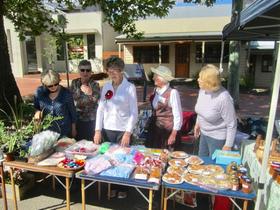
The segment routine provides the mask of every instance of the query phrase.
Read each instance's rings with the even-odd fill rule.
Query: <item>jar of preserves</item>
[[[232,188],[230,188],[234,191],[238,191],[239,189],[239,179],[237,178],[232,178],[231,180]]]
[[[252,185],[252,183],[251,179],[247,178],[244,180],[243,179],[242,188],[242,192],[246,193],[250,193],[252,188],[251,183]]]
[[[231,174],[232,168],[232,166],[234,170],[236,166],[236,170],[237,168],[237,163],[234,161],[232,161],[228,166],[227,164],[226,172],[227,174]]]
[[[276,172],[276,176],[275,174],[276,178],[275,178],[278,184],[280,184],[280,168],[277,168],[273,170]]]

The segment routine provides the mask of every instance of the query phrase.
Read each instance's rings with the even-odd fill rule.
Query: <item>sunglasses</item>
[[[91,72],[91,69],[80,69],[80,72],[87,72],[87,73]]]
[[[59,83],[55,83],[57,84],[49,85],[46,87],[49,88],[55,87],[59,85]]]

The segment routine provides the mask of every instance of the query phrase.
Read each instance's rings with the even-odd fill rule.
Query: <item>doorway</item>
[[[175,77],[178,78],[185,78],[189,77],[189,66],[190,48],[189,44],[179,44],[175,46]]]
[[[38,72],[37,57],[36,48],[36,44],[35,37],[33,36],[27,36],[25,42],[26,49],[27,61],[27,73],[33,73]]]

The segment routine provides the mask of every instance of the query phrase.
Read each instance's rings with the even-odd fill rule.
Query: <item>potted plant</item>
[[[34,174],[30,173],[27,172],[16,168],[13,174],[13,178],[15,183],[15,191],[18,202],[19,201],[23,199],[27,191],[34,187],[35,183],[35,178]],[[5,171],[4,173],[6,188],[6,195],[8,199],[12,199],[13,197],[11,182],[10,175],[8,171]]]
[[[28,146],[26,146],[27,142],[33,137],[33,135],[47,129],[55,121],[61,119],[61,117],[54,117],[50,115],[45,116],[43,120],[37,121],[32,118],[34,114],[34,109],[29,110],[31,106],[23,103],[18,106],[15,110],[11,108],[11,116],[10,116],[1,110],[6,116],[7,120],[6,121],[0,120],[0,144],[2,149],[6,155],[6,160],[13,160],[12,155],[16,155],[21,158],[26,158],[28,151]]]

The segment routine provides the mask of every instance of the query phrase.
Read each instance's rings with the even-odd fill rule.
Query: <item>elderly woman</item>
[[[197,139],[200,134],[199,152],[199,156],[211,156],[216,149],[231,150],[235,137],[237,127],[237,123],[235,111],[233,101],[230,95],[226,89],[221,86],[221,81],[219,69],[215,65],[208,64],[202,68],[199,74],[198,82],[200,89],[196,105],[195,106],[195,110],[197,114],[197,120],[194,131],[194,134]]]
[[[71,88],[76,108],[77,114],[77,125],[76,123],[77,131],[77,135],[76,139],[79,140],[83,139],[92,140],[94,132],[95,126],[96,112],[100,95],[100,91],[99,84],[93,80],[91,64],[88,60],[81,60],[78,66],[80,77],[72,81]]]
[[[127,79],[123,76],[124,64],[123,60],[117,57],[111,57],[105,61],[105,67],[109,76],[112,81],[107,82],[102,89],[101,96],[97,112],[94,142],[98,144],[101,142],[101,136],[105,139],[104,140],[110,141],[114,143],[118,143],[123,146],[127,146],[130,144],[130,140],[133,129],[137,121],[138,114],[137,101],[136,89],[134,85],[127,81]],[[101,135],[102,130],[103,134]]]
[[[54,71],[50,70],[42,74],[41,79],[42,86],[38,87],[34,97],[34,105],[36,112],[34,118],[40,120],[47,115],[51,115],[55,117],[61,116],[62,119],[53,122],[52,126],[49,129],[59,133],[63,136],[74,137],[76,136],[76,113],[73,98],[71,92],[67,89],[60,85],[59,86],[60,80],[60,75]]]
[[[171,71],[168,67],[164,66],[159,66],[156,68],[150,68],[154,74],[153,79],[156,87],[153,94],[151,98],[152,111],[154,120],[153,120],[148,129],[148,135],[147,146],[153,148],[166,148],[172,150],[179,144],[180,140],[179,131],[182,125],[182,111],[180,97],[178,91],[175,89],[170,87],[169,82],[173,79]]]
[[[124,64],[123,60],[117,57],[109,57],[105,62],[105,67],[109,76],[111,81],[107,82],[102,89],[101,96],[98,107],[97,112],[95,132],[94,138],[94,142],[97,144],[101,143],[101,139],[114,143],[118,143],[122,146],[127,146],[130,144],[132,132],[135,125],[137,121],[138,115],[137,100],[136,89],[134,85],[127,81],[127,80],[123,75],[124,68]],[[120,186],[118,186],[116,190],[111,190],[111,197],[115,197],[117,191],[118,189],[118,198],[125,198],[127,195],[127,189]]]

